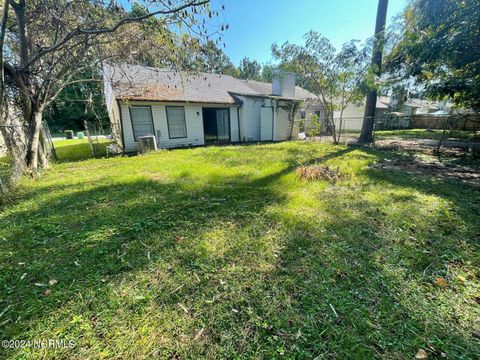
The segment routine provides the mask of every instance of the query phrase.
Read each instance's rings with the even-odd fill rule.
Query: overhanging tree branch
[[[130,23],[139,22],[141,21],[157,15],[167,15],[176,13],[190,7],[198,7],[207,4],[211,0],[205,0],[201,1],[191,1],[183,5],[173,9],[155,11],[141,16],[133,17],[128,17],[121,20],[114,25],[113,26],[101,29],[83,29],[77,28],[66,35],[63,39],[47,48],[40,51],[30,59],[30,61],[22,67],[22,71],[24,71],[43,56],[49,53],[57,50],[77,36],[82,35],[90,35],[97,36],[103,34],[111,33],[116,31],[123,25]]]

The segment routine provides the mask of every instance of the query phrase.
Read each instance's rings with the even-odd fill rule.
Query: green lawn
[[[58,161],[63,162],[68,161],[72,161],[85,160],[93,157],[90,146],[87,139],[70,139],[68,140],[58,140],[54,141],[54,146],[58,157]],[[106,155],[106,146],[112,142],[104,138],[93,141],[93,146],[96,153],[96,157],[101,157]]]
[[[411,129],[407,129],[405,130],[386,130],[376,131],[375,134],[376,139],[384,139],[394,137],[398,137],[404,139],[430,139],[437,140],[441,138],[444,130]],[[468,140],[469,139],[478,138],[479,136],[478,131],[476,135],[473,131],[454,130],[452,131],[447,131],[446,134],[447,138],[452,139]]]
[[[201,148],[159,152],[141,156],[98,159],[56,164],[39,179],[24,179],[7,206],[0,210],[0,331],[2,339],[56,339],[77,341],[74,349],[27,349],[2,351],[0,357],[19,358],[199,358],[358,358],[412,359],[420,348],[429,353],[429,358],[476,359],[480,357],[479,327],[480,305],[479,270],[480,198],[478,188],[423,176],[414,177],[401,173],[368,167],[392,154],[312,142],[288,142],[279,144]],[[315,162],[339,168],[345,178],[337,182],[299,180],[294,170],[300,165]]]
[[[0,156],[0,179],[4,181],[6,183],[11,174],[12,164],[12,159],[8,156]]]

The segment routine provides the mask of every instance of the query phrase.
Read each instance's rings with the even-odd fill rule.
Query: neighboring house
[[[360,131],[362,127],[363,120],[365,109],[365,103],[364,101],[360,103],[352,103],[348,105],[343,111],[342,116],[342,130],[349,130]],[[376,118],[378,119],[384,116],[384,114],[392,112],[392,109],[388,105],[383,102],[384,98],[378,96],[376,106]],[[338,130],[340,123],[340,111],[335,111],[333,117],[335,122],[335,126]]]
[[[155,135],[158,148],[169,148],[204,145],[218,143],[231,143],[261,141],[280,141],[289,139],[292,135],[293,121],[298,114],[299,105],[314,95],[295,85],[295,76],[291,74],[277,74],[271,84],[256,81],[236,79],[230,76],[204,73],[193,74],[133,65],[104,65],[104,92],[114,138],[125,152],[133,152],[138,150],[138,137],[146,135]]]
[[[377,122],[382,122],[387,117],[393,115],[399,117],[406,116],[408,117],[417,114],[429,114],[438,113],[440,108],[442,114],[450,113],[451,109],[448,104],[443,104],[441,102],[417,99],[408,99],[403,104],[398,104],[393,98],[386,96],[378,96],[376,104],[376,116]],[[344,122],[346,123],[346,129],[358,130],[361,129],[365,108],[365,103],[360,104],[349,104],[343,113]],[[335,112],[334,117],[339,118],[339,112]]]

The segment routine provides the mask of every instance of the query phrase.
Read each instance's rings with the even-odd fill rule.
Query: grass
[[[398,137],[404,139],[428,139],[437,140],[442,137],[443,130],[412,129],[408,129],[404,130],[386,130],[376,131],[375,135],[377,139],[384,139],[394,137]],[[472,131],[456,130],[451,131],[447,131],[447,139],[454,139],[467,140],[471,139],[478,138],[478,134],[476,134]]]
[[[5,181],[7,180],[11,173],[12,164],[12,160],[11,159],[9,156],[0,156],[0,179],[2,179]]]
[[[75,339],[75,348],[6,350],[3,358],[262,358],[381,358],[412,359],[420,348],[426,350],[432,359],[444,353],[451,359],[474,359],[480,357],[478,336],[480,199],[478,189],[467,185],[372,168],[371,164],[395,154],[308,142],[289,142],[279,144],[200,148],[158,152],[142,156],[101,159],[56,164],[39,179],[24,179],[0,214],[0,331],[2,339]],[[348,178],[336,182],[299,180],[294,170],[300,165],[315,162],[337,169]]]
[[[93,157],[90,146],[87,139],[71,139],[67,140],[58,140],[54,141],[54,145],[58,157],[58,161],[63,162],[67,161],[69,162],[74,161],[85,160]],[[96,151],[96,156],[101,157],[106,155],[106,146],[112,142],[106,138],[102,138],[97,140],[93,141],[94,150]]]

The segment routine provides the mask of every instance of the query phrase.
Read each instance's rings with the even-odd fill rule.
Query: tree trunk
[[[331,134],[333,138],[333,142],[336,146],[338,144],[337,139],[336,131],[335,120],[333,112],[327,116],[329,120],[330,124],[330,128]]]
[[[343,108],[340,113],[339,122],[338,137],[337,144],[340,143],[341,139],[341,135],[343,122],[343,110],[344,112]]]
[[[371,67],[375,75],[379,77],[381,73],[381,67],[383,48],[384,34],[388,4],[388,0],[379,0],[378,4],[374,40],[372,60]],[[376,89],[371,89],[368,93],[367,97],[364,116],[361,133],[359,140],[360,143],[369,143],[373,142],[373,131],[375,119],[377,95]]]
[[[39,159],[41,166],[45,165],[46,161],[44,158],[44,154],[43,149],[39,151],[39,148],[42,144],[40,140],[41,130],[42,115],[42,111],[34,110],[32,114],[32,121],[28,122],[31,128],[30,131],[30,135],[28,143],[27,160],[27,165],[29,169],[34,171],[38,170],[39,166]]]

